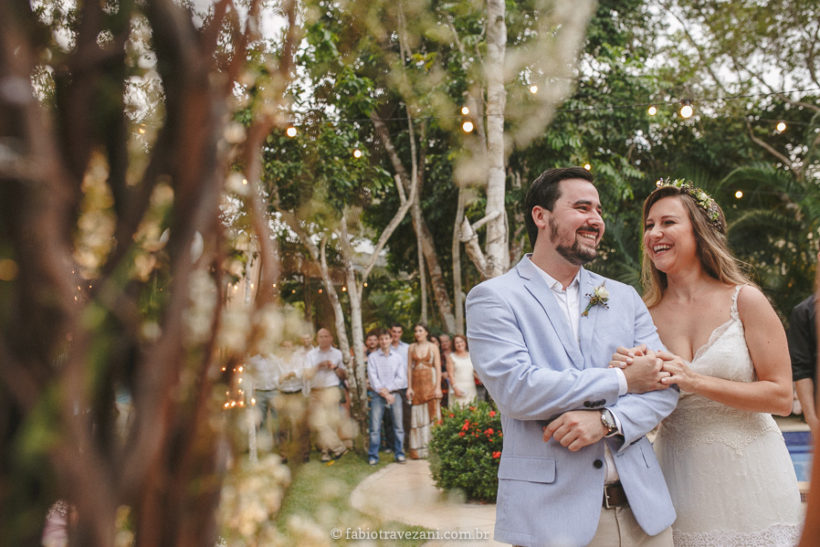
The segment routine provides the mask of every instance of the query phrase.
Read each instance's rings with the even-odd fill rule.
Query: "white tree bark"
[[[504,0],[487,0],[487,57],[485,65],[485,75],[487,83],[487,98],[486,121],[488,173],[486,192],[486,215],[500,213],[487,223],[485,255],[488,265],[488,277],[493,277],[503,274],[509,267],[509,251],[507,221],[505,206],[505,171],[504,116],[506,104],[506,91],[504,87],[504,63],[507,37],[506,30]]]

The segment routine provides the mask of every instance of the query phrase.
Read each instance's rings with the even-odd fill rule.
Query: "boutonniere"
[[[609,293],[605,286],[605,280],[601,285],[595,288],[591,294],[587,293],[586,296],[590,299],[585,309],[581,315],[587,317],[591,308],[599,305],[608,310],[608,305]]]

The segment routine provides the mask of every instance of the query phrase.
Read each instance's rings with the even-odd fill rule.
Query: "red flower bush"
[[[430,446],[430,467],[436,485],[444,489],[459,489],[464,491],[469,500],[495,501],[497,489],[497,474],[502,448],[502,436],[500,415],[490,403],[480,402],[468,407],[458,407],[447,414],[442,423],[433,428]]]

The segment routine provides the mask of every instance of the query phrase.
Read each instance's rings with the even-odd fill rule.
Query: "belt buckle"
[[[608,491],[608,487],[609,486],[605,485],[604,490],[604,506],[606,509],[610,509],[614,507],[614,505],[610,505],[610,499]]]
[[[610,504],[610,500],[609,489],[610,485],[605,485],[604,490],[604,500],[603,500],[605,509],[610,509],[615,508],[618,506],[614,503]]]

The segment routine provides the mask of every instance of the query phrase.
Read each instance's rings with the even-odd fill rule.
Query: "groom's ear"
[[[552,213],[547,209],[543,207],[537,205],[532,208],[531,213],[533,221],[539,230],[545,229],[548,225],[550,217]]]

